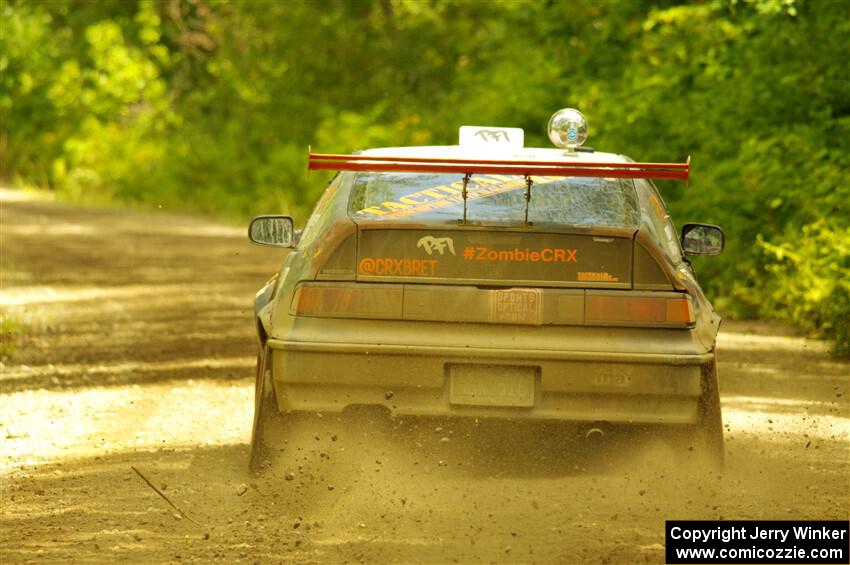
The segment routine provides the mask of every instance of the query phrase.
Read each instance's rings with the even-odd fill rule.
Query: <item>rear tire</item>
[[[272,378],[272,372],[269,366],[270,360],[270,349],[266,348],[258,353],[255,387],[255,404],[249,466],[252,472],[259,473],[265,465],[269,464],[270,444],[270,435],[279,427],[283,419],[278,408]]]

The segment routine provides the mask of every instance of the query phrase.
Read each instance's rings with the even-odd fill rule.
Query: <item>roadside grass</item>
[[[0,358],[4,361],[11,357],[16,350],[17,342],[20,336],[26,328],[19,318],[3,312],[0,316],[0,332],[2,335],[0,338]]]
[[[0,361],[4,362],[11,358],[16,349],[20,337],[26,330],[26,326],[19,316],[10,311],[10,306],[0,297]],[[0,252],[0,292],[4,293],[18,271],[11,263],[6,254]],[[0,199],[8,196],[9,190],[0,189]],[[6,243],[0,240],[0,249]]]

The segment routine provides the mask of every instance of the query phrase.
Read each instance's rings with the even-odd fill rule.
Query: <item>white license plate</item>
[[[449,373],[450,381],[450,400],[452,404],[487,406],[533,407],[535,399],[535,384],[538,367],[531,367],[492,365],[451,365]]]
[[[494,290],[490,292],[490,320],[494,323],[541,325],[543,295],[540,289],[506,289],[504,290]]]

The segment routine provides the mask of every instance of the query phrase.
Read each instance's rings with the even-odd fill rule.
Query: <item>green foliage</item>
[[[770,277],[756,277],[756,288],[762,300],[761,313],[767,315],[772,313],[822,335],[830,335],[836,338],[834,350],[837,355],[850,356],[850,278],[850,228],[830,227],[827,221],[820,220],[815,223],[803,227],[801,233],[789,233],[777,244],[766,242],[760,234],[757,240],[765,258],[764,270]]]
[[[221,2],[210,0],[103,0],[95,3],[0,0],[3,30],[0,36],[0,148],[3,179],[49,187],[71,199],[192,209],[241,219],[256,213],[286,211],[303,220],[327,182],[327,174],[306,175],[306,146],[322,152],[351,151],[375,145],[454,144],[461,123],[524,127],[528,145],[548,145],[544,127],[554,109],[577,106],[590,118],[590,145],[643,160],[674,161],[693,156],[692,188],[661,187],[676,220],[720,223],[728,234],[726,255],[697,261],[702,281],[725,315],[774,315],[836,341],[838,351],[850,351],[846,310],[846,229],[850,222],[850,75],[845,59],[850,39],[850,12],[820,0],[635,0],[627,2],[489,2],[393,0],[314,2]]]

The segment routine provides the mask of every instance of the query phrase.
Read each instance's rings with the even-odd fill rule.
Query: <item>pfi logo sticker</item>
[[[493,141],[498,143],[504,141],[509,143],[510,139],[507,131],[498,129],[482,129],[477,131],[474,135],[484,141],[487,142]]]
[[[420,239],[417,244],[417,248],[423,248],[428,255],[432,255],[437,250],[442,257],[447,249],[452,255],[456,255],[452,238],[447,237],[441,238],[436,238],[432,236],[425,236]]]

